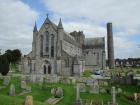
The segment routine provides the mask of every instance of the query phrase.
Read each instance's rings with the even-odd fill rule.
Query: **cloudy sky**
[[[35,21],[37,22],[38,30],[46,17],[46,15],[48,12],[50,20],[58,24],[59,18],[61,17],[65,31],[70,32],[76,30],[78,31],[81,30],[85,33],[86,37],[95,37],[106,36],[106,22],[113,22],[114,41],[115,47],[115,57],[117,58],[140,57],[140,47],[139,49],[140,41],[140,12],[139,14],[140,6],[140,0],[0,0],[0,48],[3,52],[7,49],[12,49],[19,48],[23,54],[28,54],[31,50],[32,36],[32,32]]]

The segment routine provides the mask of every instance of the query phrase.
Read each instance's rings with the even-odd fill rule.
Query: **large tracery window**
[[[51,57],[54,57],[54,35],[52,33],[51,38]]]
[[[40,44],[41,42],[40,47],[40,56],[43,56],[43,35],[41,35],[40,40]]]

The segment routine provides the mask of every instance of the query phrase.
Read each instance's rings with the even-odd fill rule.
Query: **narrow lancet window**
[[[54,57],[54,35],[51,35],[51,57]]]

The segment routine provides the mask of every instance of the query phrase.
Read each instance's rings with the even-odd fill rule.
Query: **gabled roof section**
[[[40,31],[42,27],[44,27],[45,24],[47,24],[51,25],[54,30],[57,31],[58,26],[49,19],[48,14],[47,16],[39,31]]]
[[[105,44],[105,40],[104,37],[98,37],[94,38],[86,38],[85,41],[85,45],[83,45],[87,48],[104,48]]]

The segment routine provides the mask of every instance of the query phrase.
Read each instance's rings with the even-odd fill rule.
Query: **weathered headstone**
[[[90,86],[91,85],[93,84],[93,79],[91,78],[87,78],[86,80],[86,84]]]
[[[126,85],[126,80],[125,76],[121,76],[123,77],[120,77],[120,84],[124,85],[125,83]]]
[[[76,101],[74,105],[82,105],[82,103],[80,97],[79,84],[77,84],[76,89]]]
[[[115,87],[112,87],[112,105],[117,105],[116,100],[116,92]]]
[[[134,99],[136,102],[140,102],[140,93],[134,93]]]
[[[100,93],[106,93],[106,90],[104,88],[100,88],[99,92],[100,90]]]
[[[74,77],[72,80],[72,84],[75,84],[76,83],[76,79]]]
[[[117,89],[117,94],[118,94],[122,93],[122,89],[120,88]]]
[[[25,105],[33,105],[33,97],[31,96],[27,96],[25,101]]]
[[[9,95],[11,96],[15,96],[15,85],[13,84],[11,84],[10,87]]]
[[[24,75],[21,76],[21,81],[26,81],[26,76]]]
[[[21,81],[21,87],[22,89],[26,89],[27,86],[26,81]]]
[[[127,75],[126,82],[127,85],[133,85],[134,84],[133,81],[134,83],[133,79],[134,77],[133,72],[129,72]]]
[[[55,96],[56,98],[60,98],[63,97],[63,93],[64,95],[63,90],[61,87],[58,87],[56,91],[56,95]]]
[[[86,92],[86,87],[84,83],[79,83],[79,91],[82,92]]]
[[[59,79],[60,78],[56,75],[53,75],[53,83],[58,83]]]
[[[34,82],[39,83],[43,83],[43,75],[36,75],[36,81]]]
[[[56,88],[52,88],[51,90],[51,94],[56,98],[60,98],[63,97],[64,93],[62,88],[60,87]]]
[[[9,85],[10,81],[10,77],[4,77],[3,84],[3,85],[7,85],[5,86]]]
[[[90,93],[94,93],[95,94],[99,93],[99,86],[98,81],[96,81],[92,84],[94,85],[89,86],[91,87],[90,92]]]
[[[108,82],[104,81],[104,86],[108,86]]]
[[[31,92],[32,91],[31,86],[26,86],[26,90],[27,92]]]
[[[80,100],[80,93],[79,84],[77,84],[76,91],[76,100]]]

